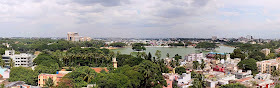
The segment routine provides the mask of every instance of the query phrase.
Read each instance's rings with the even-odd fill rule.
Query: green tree
[[[117,47],[122,47],[126,46],[126,44],[121,42],[117,42],[115,43],[111,43],[110,46]]]
[[[208,50],[212,50],[220,46],[215,45],[217,44],[215,43],[203,42],[199,42],[195,48],[200,48]]]
[[[183,74],[181,73],[186,73],[186,69],[183,67],[177,67],[176,69],[175,67],[175,72],[181,75]]]
[[[199,62],[197,61],[193,61],[193,69],[197,70],[199,66]]]
[[[126,76],[122,74],[118,73],[110,73],[108,74],[100,74],[98,79],[99,79],[96,83],[99,87],[104,88],[130,88],[132,87],[132,83],[130,82],[129,77]]]
[[[178,54],[177,54],[173,57],[178,63],[180,58],[181,60],[182,58],[183,57]]]
[[[257,51],[255,51],[251,53],[250,54],[248,58],[252,58],[258,61],[259,61],[265,60],[265,54],[261,52]]]
[[[132,45],[132,49],[136,51],[142,51],[146,50],[145,45],[147,44],[139,43],[135,43],[133,44]]]
[[[13,68],[15,64],[16,63],[12,60],[14,59],[10,59],[9,64],[10,62],[9,66],[10,64],[10,68]]]
[[[54,85],[53,79],[52,78],[48,78],[47,81],[46,81],[44,86],[48,87],[49,88],[53,87]]]
[[[205,67],[205,63],[203,59],[201,61],[200,68],[203,70]]]
[[[157,58],[158,61],[161,57],[161,51],[159,50],[157,50],[155,54],[155,55]]]
[[[246,56],[244,55],[246,54],[242,53],[240,49],[234,49],[233,53],[230,54],[231,59],[237,58],[241,58],[241,60],[244,60]]]
[[[170,56],[169,52],[168,54],[167,52],[166,57],[169,58]]]
[[[240,61],[237,65],[238,65],[238,68],[245,70],[251,70],[253,74],[257,74],[258,73],[257,66],[256,61],[257,63],[257,61],[251,58],[252,59],[248,59]]]
[[[25,84],[33,85],[37,85],[37,80],[38,74],[35,74],[32,69],[30,69],[23,67],[15,67],[11,68],[10,74],[10,78],[8,79],[10,82],[19,81],[23,81],[27,83]]]

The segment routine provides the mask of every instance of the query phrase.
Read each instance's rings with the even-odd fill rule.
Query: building
[[[90,37],[86,37],[78,36],[80,35],[76,32],[68,32],[67,35],[67,40],[70,41],[77,41],[75,42],[82,41],[89,41],[92,39]]]
[[[33,65],[32,61],[35,57],[34,55],[30,54],[23,53],[19,54],[15,54],[15,51],[13,50],[6,50],[4,55],[2,55],[2,58],[5,62],[5,67],[10,68],[10,64],[11,58],[14,64],[14,67],[20,67],[18,66],[27,67],[31,67]]]
[[[196,61],[200,60],[204,58],[203,55],[203,53],[196,53],[198,54],[194,53],[196,54],[189,54],[186,56],[185,57],[186,61]]]
[[[92,67],[94,68],[90,68],[96,71],[95,72],[99,73],[103,70],[106,72],[110,71],[105,67]]]
[[[253,40],[253,36],[249,35],[248,35],[245,37],[249,40]]]
[[[80,39],[80,37],[78,33],[76,32],[68,32],[67,35],[67,40],[70,41],[79,41]]]
[[[242,72],[242,70],[240,70],[236,73],[235,74],[236,78],[239,79],[250,77],[252,77],[252,75],[250,74],[252,74],[251,70],[249,70],[246,72]]]
[[[262,49],[261,52],[265,54],[267,56],[269,53],[270,55],[270,49],[265,48],[267,49]]]
[[[5,84],[5,88],[42,88],[38,86],[33,86],[26,84],[24,83],[26,82],[20,81],[14,81],[16,82],[12,82],[6,85]]]
[[[273,59],[261,61],[256,62],[258,69],[258,71],[263,73],[267,73],[271,74],[272,71],[278,69],[279,69],[280,58],[276,58],[278,59]]]
[[[67,74],[52,74],[40,73],[42,74],[38,75],[38,86],[43,87],[44,87],[46,81],[50,78],[53,80],[55,86],[56,85],[57,85],[60,79],[65,75]]]

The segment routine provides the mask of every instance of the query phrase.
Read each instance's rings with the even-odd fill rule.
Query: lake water
[[[158,50],[162,51],[161,52],[161,58],[166,58],[166,54],[169,53],[171,58],[172,57],[176,55],[174,54],[178,54],[182,56],[183,59],[185,57],[183,56],[194,53],[197,53],[202,52],[197,49],[193,48],[177,47],[146,47],[146,51],[143,51],[147,53],[151,52],[152,56],[155,56],[155,52]],[[223,46],[218,47],[220,48],[216,48],[214,52],[221,53],[232,53],[235,48],[231,47]],[[130,54],[131,52],[135,52],[132,49],[132,47],[124,47],[126,48],[113,49],[112,51],[114,51],[115,53],[120,50],[121,54]],[[207,51],[203,51],[204,54],[208,53]]]

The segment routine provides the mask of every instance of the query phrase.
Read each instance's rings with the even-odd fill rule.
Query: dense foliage
[[[200,48],[208,50],[212,50],[219,47],[219,46],[216,45],[216,43],[203,42],[199,42],[195,48]]]
[[[252,59],[247,59],[243,60],[238,63],[238,68],[245,70],[251,70],[253,74],[257,74],[258,72],[256,61],[257,63],[257,61],[251,58]]]
[[[37,81],[38,79],[37,76],[39,75],[34,72],[32,71],[34,70],[23,67],[13,67],[11,70],[10,74],[10,78],[8,80],[12,82],[17,81],[23,81],[27,83],[25,84],[33,85],[37,85]]]
[[[181,75],[183,74],[181,73],[186,73],[186,69],[183,67],[177,67],[176,69],[175,67],[175,72]]]
[[[117,43],[112,43],[108,46],[118,47],[122,47],[126,46],[126,44],[121,42],[115,42]]]
[[[146,44],[140,43],[136,43],[132,44],[132,49],[136,51],[141,51],[146,50],[145,45],[146,47]]]

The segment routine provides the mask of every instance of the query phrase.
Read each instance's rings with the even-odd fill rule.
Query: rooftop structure
[[[92,69],[96,70],[95,71],[95,72],[99,73],[103,70],[107,71],[106,72],[110,71],[105,67],[93,67]]]
[[[265,54],[267,56],[269,53],[270,55],[270,49],[265,48],[267,49],[262,49],[261,52]]]

